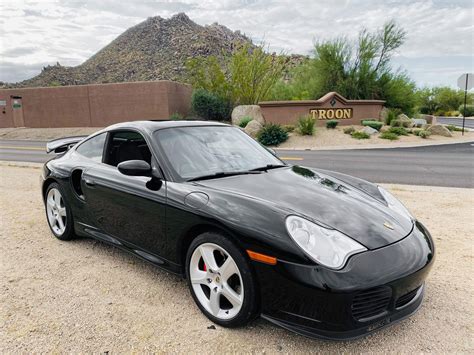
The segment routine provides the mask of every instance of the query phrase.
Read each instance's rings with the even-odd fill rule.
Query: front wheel
[[[213,233],[204,233],[195,239],[188,249],[186,261],[186,274],[191,293],[198,306],[205,315],[215,323],[225,327],[236,327],[244,325],[254,318],[258,310],[256,282],[249,263],[240,250],[228,239],[221,235]]]

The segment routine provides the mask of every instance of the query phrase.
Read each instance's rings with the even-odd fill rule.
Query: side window
[[[127,131],[122,131],[111,132],[106,150],[104,163],[112,166],[116,166],[123,161],[132,160],[143,160],[151,164],[151,152],[145,140],[141,134],[133,131]]]
[[[102,158],[105,141],[107,134],[103,133],[89,139],[77,147],[76,151],[80,154],[97,162],[101,162]]]

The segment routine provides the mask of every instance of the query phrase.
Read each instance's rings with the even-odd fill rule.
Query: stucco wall
[[[352,109],[352,117],[337,119],[340,125],[353,125],[360,124],[361,120],[366,119],[379,119],[380,113],[383,107],[384,101],[378,100],[348,100],[335,92],[331,92],[317,100],[291,101],[278,101],[260,102],[259,104],[266,122],[282,124],[296,124],[300,116],[311,115],[310,111],[313,109]],[[327,119],[316,119],[317,126],[324,126]]]
[[[26,127],[99,127],[123,121],[150,119],[168,119],[171,113],[177,112],[183,115],[187,115],[190,109],[192,88],[188,85],[169,81],[156,81],[152,82],[139,82],[43,88],[27,88],[0,90],[0,100],[6,100],[6,107],[0,107],[0,127],[14,127],[12,103],[12,95],[21,97],[24,125]]]

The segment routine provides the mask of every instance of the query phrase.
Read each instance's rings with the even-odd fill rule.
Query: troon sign
[[[318,109],[310,109],[310,114],[312,115],[313,119],[325,120],[326,119],[349,119],[353,117],[353,109],[351,108],[336,108],[338,109],[330,108],[322,108]]]

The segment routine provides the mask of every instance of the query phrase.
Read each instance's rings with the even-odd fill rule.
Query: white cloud
[[[0,66],[0,80],[21,80],[31,76],[34,67],[38,72],[45,63],[55,64],[58,60],[62,65],[78,65],[100,49],[129,27],[138,23],[150,16],[168,17],[177,12],[186,12],[191,19],[202,25],[218,22],[234,30],[240,30],[257,42],[264,40],[269,45],[271,50],[307,54],[311,51],[314,41],[340,36],[355,38],[362,27],[374,30],[381,27],[383,23],[393,18],[407,31],[408,37],[397,61],[409,71],[419,84],[452,84],[451,75],[473,70],[474,27],[472,1],[420,1],[334,0],[330,2],[319,0],[239,0],[121,1],[106,0],[90,1],[65,0],[53,2],[16,1],[12,2],[2,2],[0,6],[1,17],[0,62],[9,64]],[[427,63],[426,69],[422,63]]]

